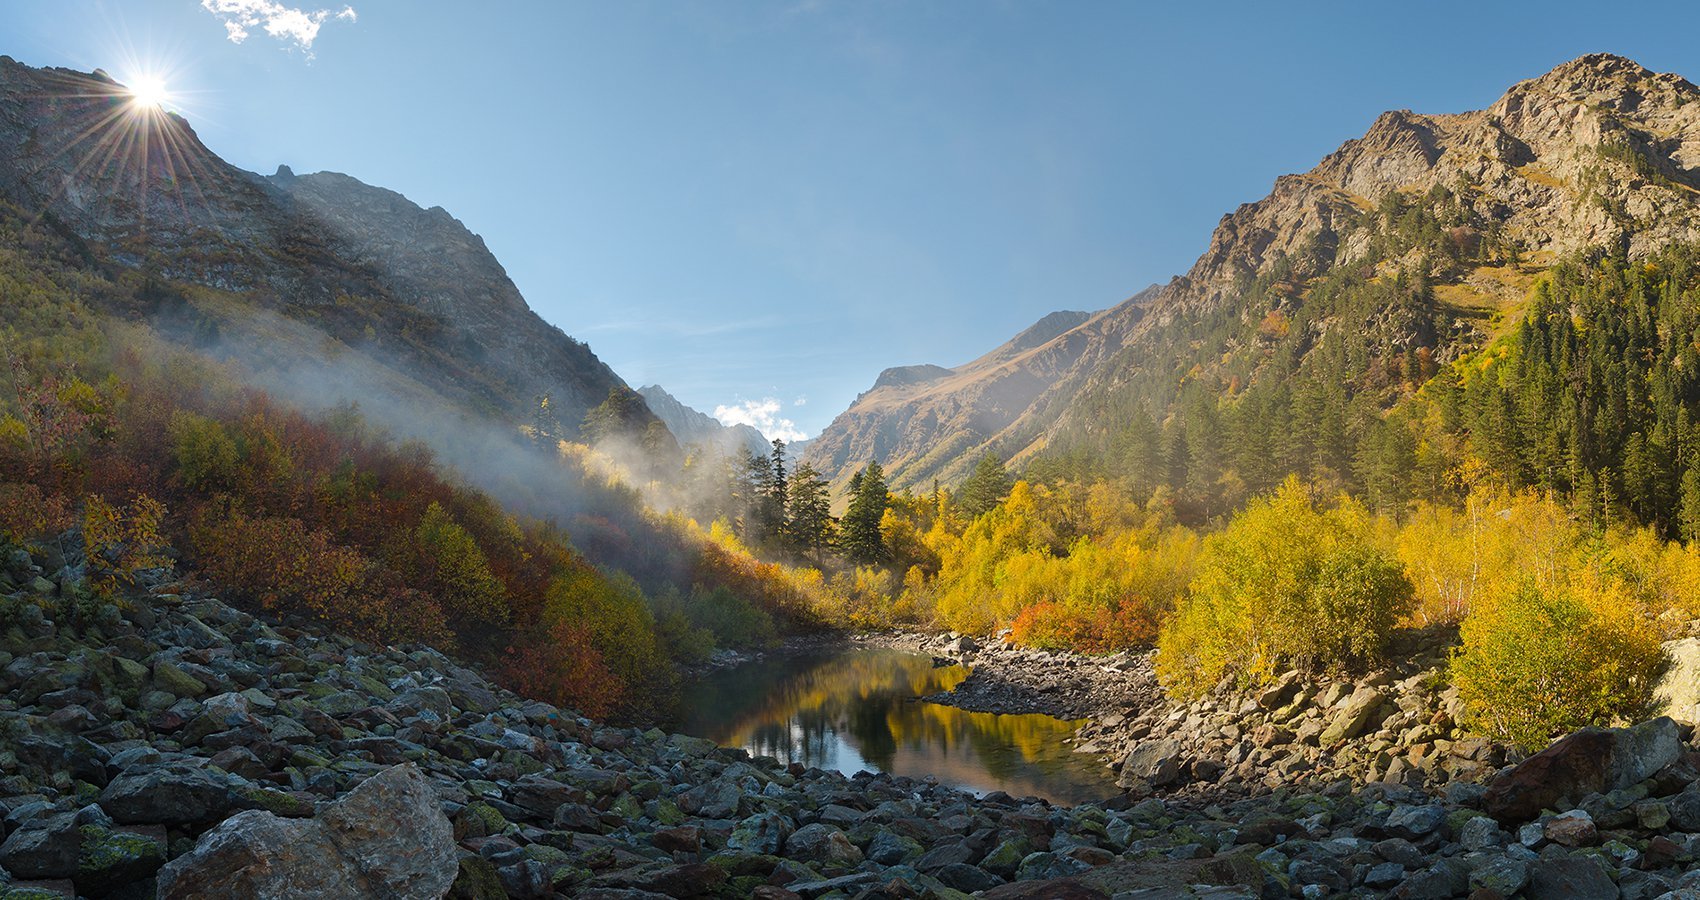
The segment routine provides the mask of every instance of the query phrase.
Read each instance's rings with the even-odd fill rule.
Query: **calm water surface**
[[[933,668],[930,657],[891,650],[856,649],[766,660],[710,675],[686,690],[682,731],[762,755],[851,774],[859,770],[882,771],[912,777],[936,776],[941,782],[982,794],[999,789],[1017,797],[1036,796],[1064,804],[1103,800],[1117,793],[1112,780],[1096,755],[1075,754],[1065,741],[1080,724],[1041,715],[994,715],[917,701],[919,696],[950,689],[969,674],[964,667]]]

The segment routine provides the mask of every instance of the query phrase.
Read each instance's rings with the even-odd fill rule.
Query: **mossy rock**
[[[670,827],[683,824],[687,818],[671,798],[663,798],[657,801],[657,807],[655,815],[656,820],[662,824]]]
[[[17,887],[0,885],[0,900],[66,900],[62,892],[33,887]]]
[[[758,876],[765,881],[781,861],[778,857],[767,855],[728,850],[713,854],[703,862],[726,872],[731,879],[746,876]]]
[[[460,857],[457,878],[443,900],[507,900],[508,896],[492,863],[476,854],[466,854]]]
[[[498,835],[503,834],[510,826],[507,820],[493,805],[480,801],[474,801],[465,806],[457,815],[455,821],[457,840]]]
[[[265,810],[283,818],[310,818],[315,814],[316,806],[314,802],[293,794],[265,788],[250,788],[239,791],[240,796],[253,808]]]
[[[156,662],[153,668],[153,681],[156,689],[180,698],[190,698],[202,696],[207,692],[207,686],[177,666],[167,661]]]
[[[79,829],[81,837],[76,874],[74,882],[80,895],[103,896],[125,885],[151,877],[165,862],[164,848],[156,841],[143,835],[110,830],[100,825],[85,825]]]

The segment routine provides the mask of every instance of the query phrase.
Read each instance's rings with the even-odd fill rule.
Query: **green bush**
[[[1205,540],[1189,593],[1160,632],[1156,673],[1174,696],[1198,696],[1228,676],[1245,684],[1265,682],[1287,669],[1347,668],[1379,660],[1395,623],[1411,608],[1413,591],[1398,562],[1371,543],[1363,533],[1363,517],[1348,510],[1317,510],[1305,486],[1291,478],[1272,496],[1252,502],[1221,532]]]
[[[1479,605],[1461,624],[1462,645],[1452,659],[1451,676],[1466,706],[1465,725],[1480,733],[1533,750],[1577,728],[1639,718],[1648,710],[1653,684],[1666,662],[1658,633],[1647,618],[1622,599],[1566,589],[1546,593],[1530,580],[1504,598]]]

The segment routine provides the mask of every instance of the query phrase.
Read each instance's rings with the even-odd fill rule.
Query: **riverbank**
[[[1700,779],[1689,734],[1666,719],[1627,730],[1582,733],[1480,787],[1458,780],[1443,789],[1349,777],[1206,800],[1148,778],[1111,802],[1065,808],[995,793],[980,798],[922,779],[822,772],[659,730],[613,727],[499,690],[475,671],[429,648],[377,648],[308,627],[282,627],[175,584],[161,583],[112,603],[93,601],[72,572],[48,577],[38,560],[6,558],[0,649],[0,898],[279,896],[483,900],[710,898],[1110,898],[1442,897],[1617,898],[1687,900],[1700,890],[1700,876],[1686,873],[1700,853]],[[1165,758],[1129,751],[1121,764],[1170,772],[1163,760],[1206,760],[1227,717],[1201,707],[1159,708],[1135,718],[1148,727],[1156,715],[1174,727],[1135,738],[1139,726],[1114,725],[1136,748],[1189,731],[1205,737]],[[1323,705],[1289,698],[1273,711],[1230,713],[1248,722]]]

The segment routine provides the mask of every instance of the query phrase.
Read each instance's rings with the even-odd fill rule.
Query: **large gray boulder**
[[[438,900],[452,887],[460,867],[451,825],[438,806],[430,786],[415,765],[405,763],[374,775],[312,819],[285,819],[260,810],[236,814],[202,837],[193,851],[169,863],[160,873],[158,897],[162,900],[249,898],[268,900],[302,897],[337,897],[352,900]]]
[[[1180,776],[1180,760],[1183,749],[1180,743],[1172,738],[1142,741],[1129,750],[1122,760],[1118,785],[1125,788],[1137,788],[1145,786],[1162,787],[1177,781]]]
[[[1691,638],[1663,643],[1663,647],[1671,663],[1655,687],[1655,699],[1658,711],[1679,722],[1700,725],[1700,638]]]

